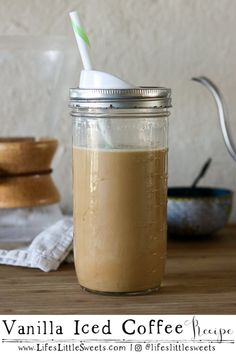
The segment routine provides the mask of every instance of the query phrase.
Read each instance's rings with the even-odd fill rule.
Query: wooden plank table
[[[5,266],[0,266],[0,314],[7,314],[191,314],[195,313],[204,314],[236,314],[236,226],[229,226],[213,236],[197,242],[189,242],[168,240],[168,258],[165,278],[162,287],[159,292],[144,296],[121,297],[96,295],[81,290],[77,282],[73,265],[63,264],[57,272],[45,273],[39,270]]]

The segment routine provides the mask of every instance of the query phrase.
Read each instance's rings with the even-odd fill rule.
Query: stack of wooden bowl
[[[58,145],[57,140],[45,138],[39,139],[28,137],[26,138],[0,138],[0,208],[18,208],[39,206],[53,204],[59,202],[60,196],[51,176],[52,170],[50,166]]]

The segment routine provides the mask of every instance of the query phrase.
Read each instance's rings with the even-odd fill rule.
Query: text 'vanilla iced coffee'
[[[74,226],[74,250],[76,271],[80,285],[88,290],[105,293],[128,294],[153,291],[159,288],[164,274],[166,249],[167,164],[168,109],[170,105],[170,89],[155,87],[129,89],[70,89],[70,104],[72,108],[73,130],[73,204]]]

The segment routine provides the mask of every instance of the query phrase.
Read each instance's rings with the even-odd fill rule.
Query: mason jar
[[[170,89],[156,87],[145,87],[134,89],[70,89],[70,103],[73,126],[73,207],[74,229],[74,247],[75,265],[79,283],[83,288],[95,292],[113,294],[133,294],[157,290],[160,286],[164,272],[166,255],[167,211],[167,181],[168,109],[171,105],[171,93]]]

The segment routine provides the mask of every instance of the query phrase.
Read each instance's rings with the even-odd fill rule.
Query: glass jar
[[[74,250],[76,271],[80,285],[85,289],[97,292],[113,294],[132,294],[152,291],[159,288],[164,274],[166,250],[167,167],[168,109],[170,107],[171,93],[170,89],[154,87],[119,90],[118,89],[100,90],[70,89],[70,104],[72,108],[73,130],[73,204],[74,226]]]

